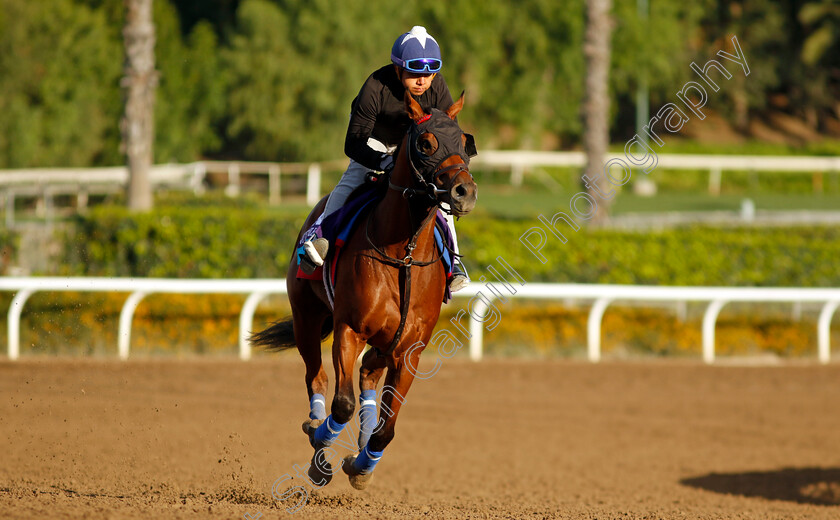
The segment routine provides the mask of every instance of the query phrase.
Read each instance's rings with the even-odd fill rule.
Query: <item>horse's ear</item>
[[[406,89],[405,93],[404,98],[406,110],[410,118],[416,123],[426,115],[420,105]]]
[[[446,110],[447,115],[453,120],[463,108],[465,92],[463,90],[458,100],[451,106]]]

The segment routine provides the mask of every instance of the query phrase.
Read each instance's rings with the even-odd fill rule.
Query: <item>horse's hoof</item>
[[[328,484],[331,480],[334,473],[330,462],[323,458],[322,459],[324,463],[320,464],[317,463],[319,453],[322,453],[322,450],[316,450],[313,456],[307,473],[310,480],[316,487],[322,487]]]
[[[317,429],[324,421],[319,419],[308,419],[302,423],[302,428],[303,432],[309,437],[310,444],[315,448],[315,440],[314,436]]]
[[[308,419],[303,422],[302,426],[303,432],[308,435],[316,430],[325,420],[319,419]]]
[[[361,473],[356,470],[354,466],[354,463],[356,459],[356,455],[348,455],[344,460],[342,466],[343,471],[349,476],[349,480],[352,487],[358,490],[364,490],[370,483],[373,477],[373,473]]]

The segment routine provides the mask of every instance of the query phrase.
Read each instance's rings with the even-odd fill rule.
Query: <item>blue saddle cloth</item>
[[[342,208],[323,219],[318,219],[314,225],[302,235],[296,250],[299,265],[305,254],[303,244],[307,240],[316,236],[325,238],[329,241],[331,254],[325,263],[328,268],[324,273],[323,266],[307,276],[299,267],[297,274],[297,278],[316,279],[323,278],[332,304],[333,288],[335,284],[335,267],[344,245],[357,225],[362,221],[362,217],[375,207],[376,203],[384,198],[385,192],[378,184],[365,183],[354,191]],[[452,256],[450,252],[454,249],[454,241],[442,212],[438,209],[435,221],[435,241],[446,271],[447,285],[444,296],[444,304],[452,297],[447,284],[452,276]]]

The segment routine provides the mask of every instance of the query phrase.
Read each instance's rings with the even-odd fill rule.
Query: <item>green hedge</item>
[[[186,207],[161,209],[147,214],[134,214],[122,209],[104,207],[95,209],[85,216],[77,218],[66,238],[64,256],[58,271],[71,275],[197,278],[227,278],[284,277],[292,245],[305,216],[280,215],[264,209]]]
[[[645,232],[583,229],[565,234],[569,240],[565,245],[548,232],[548,242],[542,250],[548,262],[540,262],[518,238],[530,228],[539,224],[538,220],[505,220],[475,215],[462,218],[457,225],[461,248],[473,278],[477,280],[500,255],[527,281],[669,285],[805,286],[809,287],[840,286],[840,269],[836,268],[840,252],[840,227],[732,228],[697,227]],[[182,206],[155,210],[149,214],[133,214],[121,209],[101,207],[76,220],[72,231],[68,233],[63,261],[57,271],[73,275],[226,278],[282,277],[298,230],[306,216],[250,207],[207,208]]]

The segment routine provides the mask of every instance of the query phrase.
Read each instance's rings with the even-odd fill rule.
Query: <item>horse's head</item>
[[[469,158],[475,154],[475,145],[472,137],[461,130],[455,118],[463,107],[464,95],[444,112],[433,108],[431,114],[427,114],[407,91],[405,97],[406,110],[413,123],[408,131],[407,144],[407,155],[410,166],[419,183],[423,185],[438,203],[447,203],[455,216],[464,216],[474,208],[477,197],[477,187],[469,171]]]

